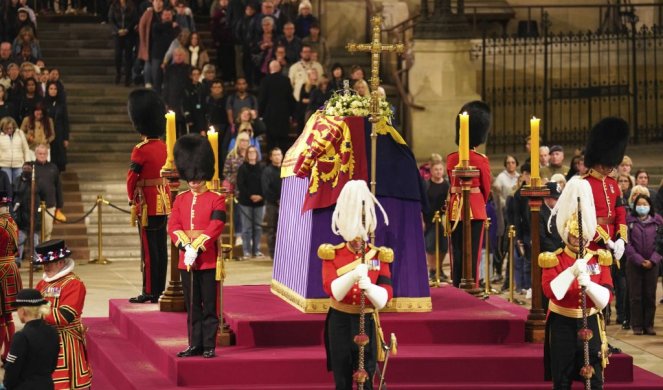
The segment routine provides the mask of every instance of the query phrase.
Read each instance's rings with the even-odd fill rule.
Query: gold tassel
[[[225,279],[225,272],[222,261],[221,256],[217,256],[216,263],[216,270],[215,279],[216,281],[220,281]]]
[[[143,228],[148,226],[148,221],[147,204],[145,203],[144,202],[141,206],[141,225]]]
[[[382,345],[385,345],[384,336],[379,319],[378,311],[373,311],[373,317],[375,325],[375,331],[377,338],[377,361],[384,362],[386,356],[386,352]]]
[[[397,355],[397,339],[394,333],[391,333],[391,354],[393,355]]]

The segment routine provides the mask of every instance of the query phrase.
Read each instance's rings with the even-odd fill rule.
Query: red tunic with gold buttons
[[[601,248],[606,248],[608,240],[612,240],[623,239],[625,243],[628,242],[625,205],[621,204],[620,189],[616,180],[610,176],[605,176],[591,168],[590,171],[582,177],[590,184],[594,198],[597,220],[597,231],[593,240],[590,244],[589,248],[595,250]]]
[[[472,220],[487,220],[486,205],[489,197],[491,185],[491,175],[489,159],[486,155],[479,153],[474,150],[470,150],[470,165],[474,167],[480,171],[480,175],[472,179],[472,183],[470,193],[470,214]],[[454,221],[462,221],[462,189],[460,179],[453,175],[453,170],[459,163],[457,151],[447,155],[447,172],[450,179],[451,187],[449,193],[449,200],[447,210],[451,211],[448,215],[449,220]]]
[[[21,287],[21,280],[15,260],[18,246],[18,228],[15,222],[12,218],[9,213],[2,213],[0,216],[0,286],[2,297],[2,302],[0,302],[0,316],[9,315],[9,320],[11,320],[11,313],[17,310],[11,305]],[[7,352],[9,346],[7,345]]]
[[[563,315],[562,310],[555,311],[555,307],[576,310],[581,308],[581,288],[575,279],[561,300],[557,299],[552,291],[550,284],[558,275],[568,268],[573,265],[576,260],[576,254],[567,247],[554,253],[548,252],[542,253],[539,259],[539,263],[542,268],[542,284],[544,295],[550,299],[549,309]],[[587,269],[590,275],[591,281],[608,288],[612,293],[613,284],[611,276],[610,267],[612,260],[611,254],[604,250],[598,254],[591,250],[587,250],[586,257],[590,257],[587,265]],[[541,259],[547,257],[556,256],[557,261],[553,261],[547,264]],[[594,302],[588,298],[587,301],[587,309],[595,308]]]
[[[320,256],[324,259],[322,272],[323,286],[324,291],[334,300],[331,288],[332,282],[337,278],[355,269],[362,261],[362,254],[351,249],[347,243],[343,243],[333,247],[335,254],[333,258],[330,256]],[[390,270],[388,262],[394,260],[384,256],[379,256],[381,251],[386,252],[391,250],[387,248],[378,248],[369,246],[366,256],[368,260],[368,275],[372,283],[385,288],[388,294],[388,302],[392,299],[393,293]],[[356,282],[342,301],[343,304],[360,306],[360,301],[361,290]],[[366,299],[366,307],[372,307],[370,300]]]
[[[160,175],[161,170],[166,161],[167,153],[166,146],[164,142],[158,139],[147,139],[133,147],[131,155],[131,163],[130,168],[127,174],[127,194],[130,202],[141,205],[137,210],[138,215],[142,215],[143,210],[147,210],[147,215],[151,216],[162,215],[168,215],[170,211],[170,200],[168,190],[164,187],[164,182]]]
[[[176,197],[168,223],[168,232],[172,240],[178,248],[183,249],[189,243],[199,254],[194,265],[194,269],[199,270],[215,269],[218,250],[217,240],[224,228],[226,217],[224,196],[219,193],[208,190],[200,194],[196,194],[189,190],[181,193]],[[184,262],[184,251],[180,251],[178,269],[186,269]]]

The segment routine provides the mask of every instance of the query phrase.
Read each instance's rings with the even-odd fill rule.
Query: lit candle
[[[538,179],[540,179],[540,175],[539,170],[540,166],[539,157],[540,140],[539,133],[540,119],[533,116],[530,122],[531,127],[530,148],[531,156],[530,160],[531,164],[531,178],[533,183],[538,183]]]
[[[218,134],[211,125],[207,134],[207,138],[212,148],[214,156],[215,163],[214,168],[214,173],[213,180],[219,180],[218,163],[219,159],[218,158]]]
[[[466,111],[459,115],[460,121],[459,149],[459,162],[462,166],[463,161],[469,161],[469,116]]]
[[[174,157],[173,151],[177,136],[176,133],[175,114],[173,111],[169,111],[165,116],[167,120],[166,127],[166,135],[167,157],[166,166],[173,167]]]

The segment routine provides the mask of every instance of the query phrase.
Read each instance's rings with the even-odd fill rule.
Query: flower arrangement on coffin
[[[342,116],[340,117],[354,116],[365,117],[370,115],[370,97],[364,97],[354,93],[334,92],[323,108],[324,114],[328,116]],[[380,99],[379,109],[380,115],[390,121],[393,115],[393,111],[391,105],[384,99]]]

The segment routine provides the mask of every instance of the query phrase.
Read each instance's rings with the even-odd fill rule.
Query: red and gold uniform
[[[318,248],[318,255],[323,261],[322,273],[323,289],[330,297],[330,305],[325,328],[325,340],[328,370],[333,371],[337,388],[352,388],[352,376],[357,367],[358,347],[353,341],[354,336],[359,334],[359,318],[361,290],[356,282],[340,302],[333,297],[331,283],[336,279],[354,270],[362,261],[362,253],[353,250],[348,243],[342,243],[337,245],[323,244]],[[389,264],[393,262],[393,251],[385,247],[373,247],[368,245],[366,256],[368,267],[368,276],[372,283],[385,289],[388,297],[387,301],[392,300],[393,292]],[[371,379],[377,363],[376,325],[379,325],[370,314],[376,312],[370,300],[366,297],[365,302],[366,323],[365,328],[370,342],[365,348],[365,369]],[[364,383],[364,389],[372,389],[370,380]]]
[[[616,241],[621,238],[626,243],[628,242],[625,205],[621,201],[620,190],[617,181],[612,177],[603,175],[594,169],[590,169],[588,173],[582,177],[591,185],[595,205],[597,220],[597,231],[593,240],[590,244],[589,248],[594,250],[599,249],[606,249],[608,240]]]
[[[546,372],[546,380],[553,380],[555,389],[570,389],[573,380],[581,380],[580,371],[583,364],[583,343],[578,338],[578,330],[582,328],[582,290],[575,278],[563,298],[557,299],[551,288],[551,282],[565,270],[573,265],[576,260],[576,252],[568,246],[555,252],[540,253],[538,261],[542,271],[542,286],[544,295],[549,299],[548,318],[546,322],[546,341],[544,347],[544,356]],[[603,380],[602,370],[607,362],[607,341],[600,313],[593,301],[587,295],[586,302],[588,313],[588,328],[592,330],[594,337],[589,341],[590,363],[594,368],[595,374],[592,378],[592,388],[601,388]],[[610,269],[612,262],[612,256],[609,251],[601,249],[597,251],[587,250],[584,258],[588,259],[587,268],[591,281],[612,290],[613,285]]]
[[[60,349],[57,366],[53,374],[55,389],[81,389],[90,388],[92,381],[92,371],[87,358],[84,329],[81,320],[86,294],[85,284],[72,272],[67,272],[62,276],[50,281],[42,280],[36,285],[36,289],[40,291],[44,297],[51,305],[51,312],[43,319],[49,324],[56,328],[60,337]]]
[[[224,228],[226,217],[224,196],[216,192],[206,190],[201,193],[195,193],[189,190],[181,193],[176,197],[168,224],[168,232],[172,240],[180,250],[179,267],[181,274],[187,310],[190,314],[187,318],[190,332],[189,337],[189,346],[200,351],[214,349],[216,341],[216,333],[219,323],[216,311],[218,298],[216,277],[217,257],[219,252],[218,239]],[[184,248],[189,245],[199,254],[189,272],[184,262],[185,254]],[[190,298],[193,290],[193,306],[190,308]]]
[[[165,143],[157,138],[148,138],[134,147],[131,156],[131,165],[127,175],[127,192],[129,201],[140,223],[141,252],[143,259],[143,288],[142,295],[131,300],[140,303],[149,300],[155,303],[165,288],[166,279],[167,259],[166,220],[170,210],[170,197],[168,188],[160,172],[166,160],[167,152]]]
[[[12,312],[17,311],[11,304],[15,301],[17,293],[22,287],[20,275],[15,261],[18,245],[18,227],[8,212],[0,213],[0,325],[2,334],[0,336],[0,348],[4,347],[2,358],[5,359],[9,350],[12,338],[15,332],[15,328],[12,317]]]
[[[469,164],[480,171],[480,175],[472,179],[470,194],[470,212],[472,231],[472,257],[473,275],[476,275],[479,258],[479,249],[482,245],[484,221],[487,219],[486,206],[490,193],[491,185],[491,175],[489,159],[486,155],[479,153],[472,149],[469,153]],[[462,189],[460,179],[453,175],[453,170],[459,163],[458,151],[447,155],[447,171],[451,186],[447,206],[447,223],[452,232],[453,286],[458,287],[461,281],[462,273],[462,256],[463,230],[461,226],[457,226],[462,220]],[[478,284],[479,277],[474,278]]]

